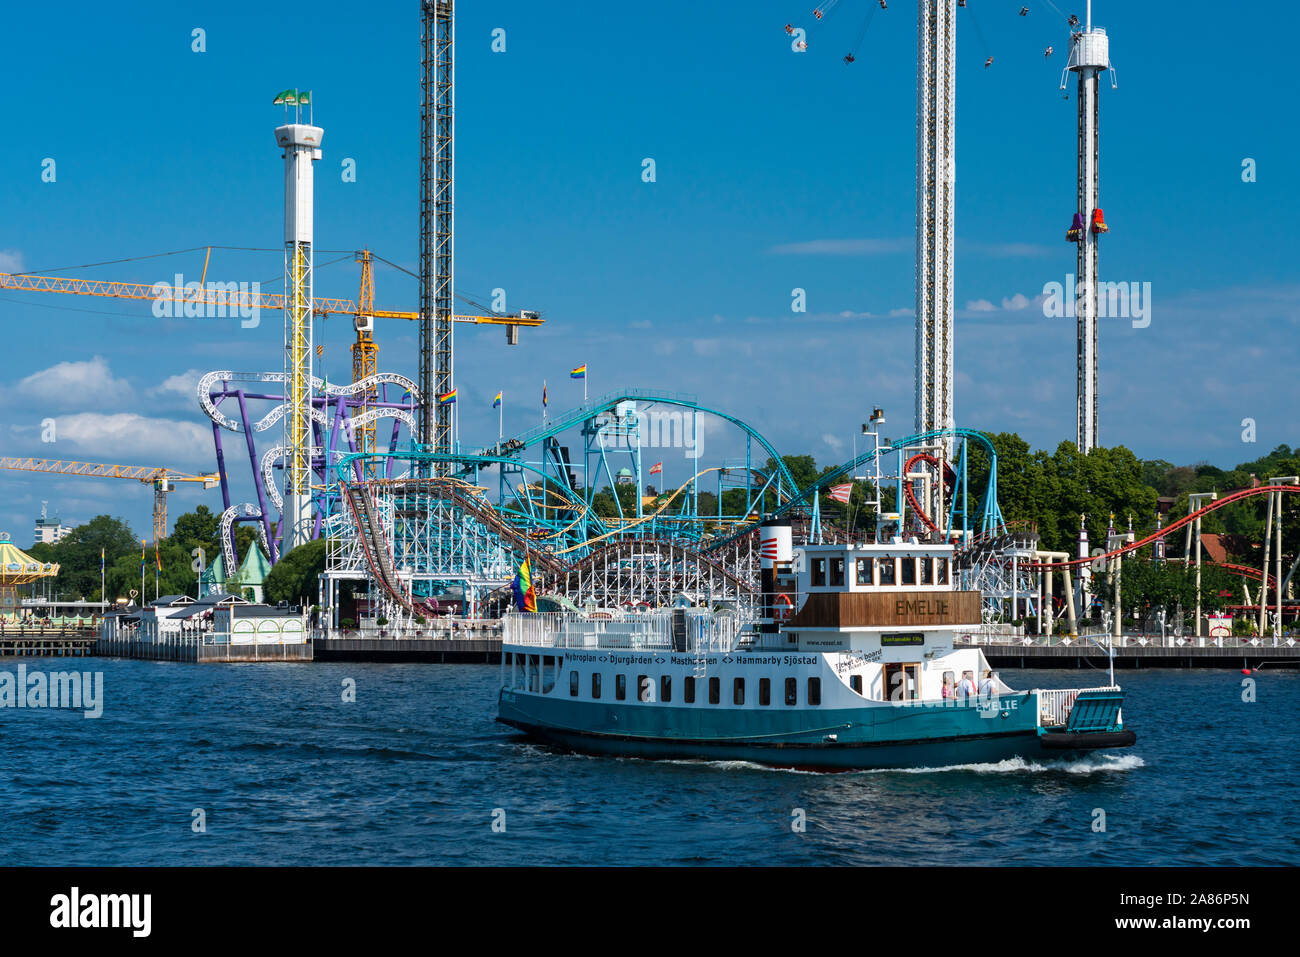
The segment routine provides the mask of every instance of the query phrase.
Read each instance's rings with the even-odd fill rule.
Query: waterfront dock
[[[17,657],[85,657],[95,653],[96,635],[93,629],[86,627],[54,626],[11,626],[0,626],[0,658]]]
[[[1300,642],[1283,640],[1274,646],[1272,639],[1221,638],[1150,639],[1138,636],[1124,636],[1114,642],[1114,665],[1118,669],[1163,668],[1258,668],[1300,670]],[[1061,668],[1107,667],[1106,636],[1095,636],[1102,644],[1102,648],[1085,639],[1066,641],[1059,639],[1010,639],[978,640],[969,642],[980,647],[991,665],[1002,668]]]

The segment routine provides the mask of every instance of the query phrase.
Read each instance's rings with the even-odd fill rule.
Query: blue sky
[[[549,379],[553,411],[581,400],[567,368],[588,362],[593,393],[624,386],[689,392],[752,423],[783,451],[842,461],[871,405],[885,406],[895,436],[910,431],[912,415],[915,5],[899,0],[874,16],[852,67],[842,62],[872,1],[843,0],[818,24],[805,1],[737,4],[461,4],[457,24],[457,289],[482,301],[504,288],[509,309],[540,308],[548,324],[508,350],[499,328],[457,330],[461,436],[467,445],[495,438],[491,394],[505,390],[507,433],[538,423],[541,379]],[[1,40],[7,133],[0,159],[0,271],[44,271],[215,244],[266,251],[214,251],[209,279],[259,281],[279,292],[283,168],[271,133],[284,114],[269,102],[284,87],[312,88],[325,152],[317,167],[317,295],[356,296],[357,266],[324,263],[362,245],[414,271],[418,233],[418,3],[315,2],[306,21],[283,5],[235,3],[64,4],[57,19],[29,5],[10,10]],[[1230,465],[1299,439],[1293,423],[1300,272],[1294,262],[1297,134],[1281,109],[1293,72],[1259,38],[1287,12],[1279,2],[1238,15],[1221,4],[1097,2],[1094,19],[1109,30],[1120,89],[1102,88],[1103,279],[1152,283],[1151,325],[1102,320],[1101,440],[1144,456]],[[1063,240],[1074,204],[1074,102],[1059,91],[1068,29],[1050,3],[974,0],[958,16],[956,413],[962,426],[1016,432],[1047,449],[1074,435],[1074,320],[1045,318],[1035,298],[1074,269],[1073,248]],[[281,318],[272,313],[254,330],[228,320],[156,320],[147,303],[0,291],[8,348],[0,379],[3,454],[211,469],[211,432],[192,395],[200,372],[281,368]],[[24,540],[42,501],[74,523],[108,510],[147,530],[151,496],[135,483],[34,477],[0,474],[0,521]],[[149,283],[202,272],[201,251],[57,273]],[[415,328],[399,321],[379,322],[380,368],[415,375]],[[316,329],[332,382],[350,376],[350,321],[337,317]],[[382,265],[376,277],[379,307],[414,309],[416,280]],[[173,497],[174,513],[218,497],[187,489]],[[734,432],[717,431],[706,457],[736,452]],[[808,28],[808,52],[792,52],[785,22]],[[793,288],[807,290],[808,313],[791,313]],[[41,420],[58,422],[57,442],[40,442]],[[1257,444],[1242,442],[1242,419],[1255,419]],[[491,52],[493,29],[506,30],[506,53]],[[1242,183],[1242,161],[1257,161],[1257,182]],[[206,52],[191,51],[193,28],[206,30]],[[357,182],[341,181],[343,159],[355,159]],[[41,182],[43,159],[55,159],[56,182]],[[656,161],[656,183],[641,181],[645,157]]]

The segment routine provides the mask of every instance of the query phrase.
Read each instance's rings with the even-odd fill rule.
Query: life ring
[[[773,617],[779,620],[783,620],[793,613],[793,602],[787,594],[781,593],[775,597],[773,608]]]

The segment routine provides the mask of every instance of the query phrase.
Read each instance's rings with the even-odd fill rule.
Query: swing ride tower
[[[915,386],[915,432],[919,434],[955,428],[953,385],[954,363],[954,241],[956,0],[918,0],[916,159]],[[944,459],[950,458],[951,442],[943,442]]]
[[[1077,325],[1077,446],[1081,453],[1087,453],[1098,444],[1098,237],[1107,230],[1098,205],[1099,177],[1099,74],[1109,69],[1108,37],[1104,29],[1092,27],[1090,0],[1084,29],[1072,34],[1067,71],[1077,74],[1077,203],[1075,227],[1070,231],[1077,248],[1075,312]]]

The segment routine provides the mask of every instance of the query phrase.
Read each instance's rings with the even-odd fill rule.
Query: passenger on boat
[[[956,687],[956,697],[965,699],[974,696],[977,692],[973,671],[967,670],[963,672],[962,677]]]
[[[947,700],[953,698],[955,693],[953,685],[953,676],[951,672],[944,672],[941,691],[942,699]]]
[[[979,695],[982,697],[992,697],[996,695],[997,691],[997,679],[995,673],[990,670],[985,670],[983,678],[979,685]]]

